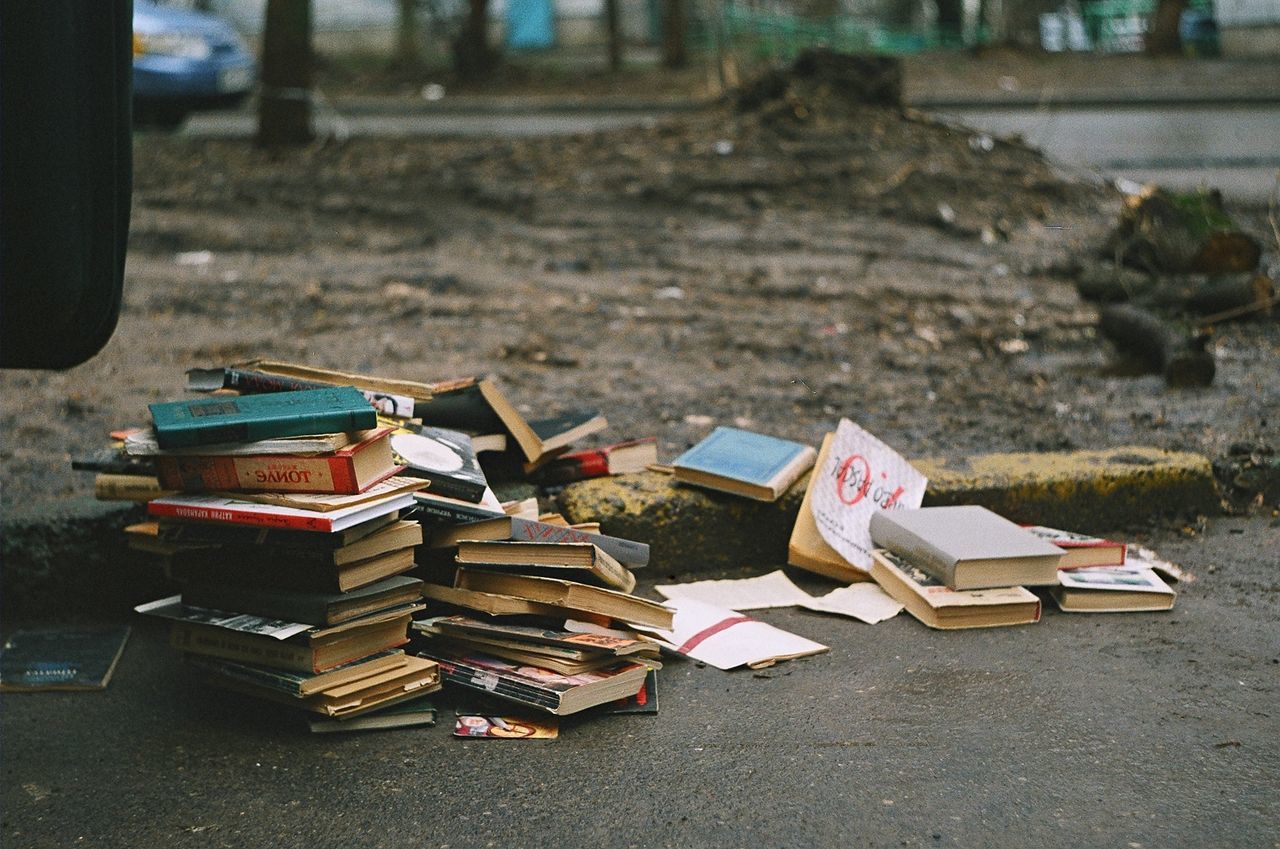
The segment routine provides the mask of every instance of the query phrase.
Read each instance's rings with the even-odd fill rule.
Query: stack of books
[[[659,646],[635,632],[632,625],[670,629],[673,614],[666,606],[631,594],[636,580],[631,568],[647,562],[648,546],[563,525],[558,517],[546,516],[543,521],[506,517],[446,528],[432,536],[432,547],[453,557],[437,565],[422,591],[425,597],[458,612],[413,624],[423,643],[416,653],[439,663],[444,681],[556,715],[566,715],[652,691]]]
[[[146,507],[153,520],[129,528],[131,545],[165,555],[170,576],[181,584],[182,594],[139,606],[139,612],[171,620],[170,641],[213,684],[340,720],[424,696],[441,686],[436,663],[404,653],[412,614],[421,610],[421,580],[403,575],[414,567],[414,551],[424,538],[419,523],[403,518],[423,480],[402,476],[390,449],[391,428],[378,428],[375,411],[364,396],[350,387],[282,392],[274,395],[211,398],[151,405],[153,427],[126,439],[126,450],[154,457],[158,474],[177,494],[151,499]]]

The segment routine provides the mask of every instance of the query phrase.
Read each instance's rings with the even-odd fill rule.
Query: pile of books
[[[412,614],[421,611],[421,580],[404,574],[414,567],[414,548],[424,539],[419,523],[402,518],[423,481],[400,476],[389,447],[391,428],[378,428],[375,411],[358,391],[334,388],[238,398],[220,397],[151,405],[153,427],[126,437],[125,453],[153,457],[158,477],[175,493],[147,502],[152,520],[127,529],[132,545],[164,556],[170,576],[181,584],[181,594],[138,606],[138,612],[170,620],[170,642],[213,684],[336,719],[345,719],[422,697],[441,686],[437,664],[404,652]]]
[[[1052,598],[1062,610],[1072,612],[1168,610],[1177,596],[1148,563],[1126,561],[1126,545],[1043,527],[1023,527],[981,506],[965,505],[882,511],[872,514],[870,536],[878,548],[873,553],[872,578],[918,620],[934,628],[953,629],[1025,624],[1039,621],[1042,601],[1033,588]]]

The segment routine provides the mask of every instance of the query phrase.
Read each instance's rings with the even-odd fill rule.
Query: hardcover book
[[[0,649],[0,692],[80,691],[101,690],[106,688],[123,652],[130,630],[124,627],[103,629],[55,629],[19,630],[10,635]]]
[[[809,479],[788,544],[788,564],[847,583],[871,581],[869,573],[852,565],[824,539],[814,517],[812,506],[814,489],[820,482],[816,471]],[[815,469],[825,468],[830,448],[834,440],[834,434],[829,433],[824,438],[815,463]]]
[[[187,662],[199,668],[216,671],[226,678],[239,678],[256,687],[273,689],[282,695],[297,699],[307,698],[337,686],[352,683],[392,669],[406,666],[406,653],[401,649],[393,649],[373,654],[318,674],[307,674],[203,655],[187,655]]]
[[[1065,554],[1059,564],[1059,569],[1072,569],[1096,566],[1117,566],[1125,564],[1127,544],[1087,535],[1041,526],[1024,526],[1028,532],[1064,550]]]
[[[207,547],[220,545],[279,546],[310,551],[335,550],[352,544],[404,520],[400,519],[400,511],[391,511],[335,532],[326,534],[302,533],[278,528],[223,524],[216,524],[163,519],[156,522],[156,536],[161,542],[190,547]]]
[[[870,535],[875,544],[900,556],[908,562],[940,580],[952,589],[963,590],[1018,586],[1056,585],[1058,566],[1064,554],[1063,550],[978,504],[880,511],[873,514],[870,521]]]
[[[812,447],[788,440],[731,427],[716,427],[712,433],[673,461],[674,474],[677,481],[765,501],[774,501],[806,471],[812,467],[817,453]]]
[[[511,570],[527,574],[536,574],[600,583],[629,594],[636,587],[635,575],[593,543],[561,542],[548,543],[505,540],[472,541],[461,540],[454,560],[460,564],[484,566],[495,571]]]
[[[456,572],[455,588],[509,596],[534,602],[593,613],[632,624],[664,629],[671,628],[672,611],[659,603],[617,591],[560,579],[486,571],[461,566]]]
[[[463,540],[507,540],[549,542],[592,542],[622,564],[632,569],[643,567],[649,561],[649,548],[647,544],[601,533],[582,530],[574,527],[515,516],[504,515],[435,530],[430,534],[430,545],[436,548],[451,547]]]
[[[392,428],[379,428],[360,433],[357,442],[331,452],[319,454],[269,454],[233,456],[188,454],[159,455],[154,459],[160,485],[168,489],[191,492],[239,490],[350,495],[359,493],[402,471],[392,452]]]
[[[404,467],[403,475],[426,479],[427,483],[424,491],[473,503],[481,502],[488,490],[487,480],[478,462],[470,437],[463,432],[441,428],[406,423],[398,427],[391,437],[390,446],[395,456],[395,461]]]
[[[432,702],[424,697],[416,697],[386,707],[382,707],[354,717],[340,718],[312,717],[308,719],[308,727],[312,733],[335,733],[365,731],[424,726],[432,726],[436,725],[437,711]]]
[[[287,555],[277,558],[273,564],[260,558],[233,561],[223,551],[203,549],[173,555],[169,568],[170,578],[187,583],[222,583],[235,584],[245,588],[274,588],[306,593],[347,593],[390,577],[400,575],[414,568],[415,549],[411,547],[403,547],[358,560],[335,565],[318,565],[312,561],[290,559]]]
[[[320,626],[335,625],[386,609],[416,602],[421,599],[422,580],[403,576],[395,576],[344,592],[312,592],[248,586],[224,581],[204,583],[191,583],[183,587],[182,598],[184,604],[211,609],[235,611],[266,617]]]
[[[280,506],[209,494],[179,494],[151,500],[147,506],[148,513],[158,518],[202,522],[209,522],[322,533],[333,533],[415,504],[413,492],[387,496],[380,499],[326,512]]]
[[[362,394],[350,386],[235,397],[226,396],[149,404],[158,445],[164,449],[291,436],[364,430],[376,427],[376,412]]]
[[[957,591],[889,551],[878,549],[873,552],[872,577],[886,592],[905,607],[910,614],[927,626],[938,629],[962,629],[1030,624],[1040,620],[1041,603],[1034,594],[1022,587],[1005,587],[985,590]]]
[[[168,450],[160,448],[153,429],[149,427],[130,432],[123,440],[124,452],[131,457],[148,461],[157,456],[164,455],[238,456],[280,454],[298,455],[315,454],[336,451],[351,444],[354,436],[358,438],[367,431],[341,432],[203,445]]]
[[[1131,612],[1173,609],[1177,593],[1160,579],[1154,570],[1138,562],[1121,566],[1095,567],[1064,570],[1059,573],[1060,585],[1048,591],[1061,610],[1068,612]]]
[[[649,437],[621,442],[602,447],[570,452],[560,455],[541,466],[536,473],[537,480],[545,485],[558,485],[597,477],[643,471],[650,465],[657,462],[657,437]]]
[[[465,688],[496,696],[557,715],[567,715],[634,695],[643,686],[649,668],[623,659],[606,668],[577,675],[566,675],[542,668],[525,666],[481,653],[459,653],[429,644],[420,654],[438,662],[445,682]]]

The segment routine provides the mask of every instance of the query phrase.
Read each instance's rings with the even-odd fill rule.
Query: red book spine
[[[163,488],[192,492],[213,491],[271,491],[332,494],[354,494],[360,491],[355,477],[353,457],[348,453],[325,457],[294,457],[287,455],[205,456],[186,456],[164,455],[156,457],[157,473]]]
[[[310,531],[327,533],[332,531],[332,521],[321,513],[314,516],[302,516],[228,508],[215,508],[150,501],[147,507],[148,513],[153,516],[193,521]]]

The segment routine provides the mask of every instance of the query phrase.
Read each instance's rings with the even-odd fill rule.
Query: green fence
[[[985,32],[967,44],[958,36],[943,33],[935,27],[912,30],[900,30],[879,26],[871,22],[844,17],[835,17],[823,20],[807,18],[796,15],[759,11],[727,3],[724,9],[724,33],[728,43],[750,50],[763,58],[790,59],[807,48],[824,47],[843,52],[912,53],[928,50],[957,48],[985,42]]]

